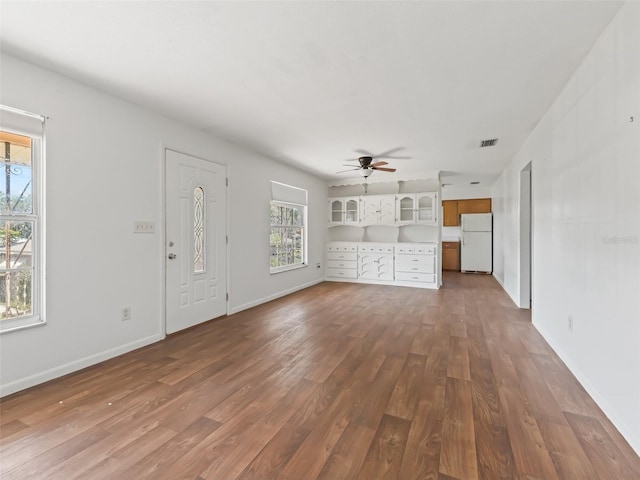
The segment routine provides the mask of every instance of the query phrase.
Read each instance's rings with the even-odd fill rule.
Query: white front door
[[[226,167],[218,164],[166,149],[166,243],[165,247],[166,275],[166,333],[172,333],[226,314]]]

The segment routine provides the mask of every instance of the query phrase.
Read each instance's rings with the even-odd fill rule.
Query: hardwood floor
[[[140,350],[1,400],[1,479],[119,479],[312,480],[316,479],[551,480],[640,479],[640,460],[531,325],[528,311],[517,310],[492,277],[445,273],[445,287],[438,291],[342,283],[325,283],[241,313],[201,325]]]

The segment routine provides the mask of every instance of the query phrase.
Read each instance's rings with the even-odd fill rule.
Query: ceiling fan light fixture
[[[368,168],[364,168],[360,170],[360,174],[365,178],[369,177],[373,172],[373,170]]]

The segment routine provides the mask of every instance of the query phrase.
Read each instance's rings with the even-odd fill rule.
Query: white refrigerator
[[[492,213],[484,213],[482,214],[461,214],[461,271],[474,272],[481,272],[492,273]]]

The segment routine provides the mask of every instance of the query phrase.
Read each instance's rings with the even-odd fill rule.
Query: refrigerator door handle
[[[464,247],[465,242],[464,244],[464,230],[462,230],[461,233],[461,243]]]

